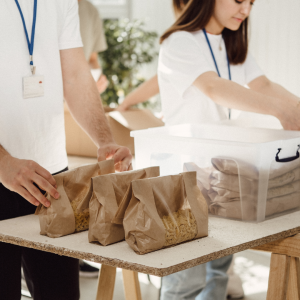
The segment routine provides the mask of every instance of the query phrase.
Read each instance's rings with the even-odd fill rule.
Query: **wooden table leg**
[[[289,280],[289,273],[291,257],[289,256],[276,254],[272,253],[271,258],[270,271],[268,287],[267,296],[267,300],[286,300],[288,282]]]
[[[289,278],[288,288],[287,295],[287,300],[300,300],[300,265],[299,258],[293,257],[291,257],[290,269]]]
[[[138,273],[133,271],[123,269],[122,271],[123,275],[123,280],[125,295],[125,299],[128,300],[142,300],[141,294],[139,281],[138,278]]]
[[[116,272],[116,267],[106,266],[108,265],[102,265],[101,268],[99,276],[97,292],[96,300],[112,300],[114,291]]]

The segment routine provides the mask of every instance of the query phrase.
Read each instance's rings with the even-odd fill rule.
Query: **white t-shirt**
[[[217,104],[204,94],[197,88],[192,83],[202,74],[209,71],[216,71],[213,59],[204,35],[203,30],[192,32],[180,31],[172,34],[162,43],[159,56],[158,73],[158,79],[162,102],[162,109],[165,119],[166,125],[172,125],[188,123],[193,124],[218,121],[228,119],[228,109]],[[256,78],[264,74],[249,53],[246,60],[243,64],[230,66],[232,81],[244,86]],[[222,78],[229,79],[225,45],[222,35],[213,35],[208,33],[208,37]]]
[[[79,27],[78,6],[77,0],[60,0],[38,1],[36,26],[33,59],[37,75],[44,75],[44,96],[35,98],[23,99],[22,90],[22,78],[31,74],[29,63],[29,52],[21,17],[15,2],[11,0],[0,0],[0,7],[0,127],[0,143],[12,156],[22,159],[29,159],[35,161],[52,173],[60,171],[68,165],[65,143],[64,114],[63,105],[63,84],[59,50],[82,47]],[[19,0],[26,24],[30,40],[32,24],[34,0]]]

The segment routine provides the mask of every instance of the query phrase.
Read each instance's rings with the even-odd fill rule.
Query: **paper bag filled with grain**
[[[130,191],[130,184],[133,180],[160,176],[159,175],[159,167],[152,167],[144,169],[99,176],[92,178],[92,184],[89,192],[87,196],[78,207],[78,211],[83,211],[89,207],[90,216],[89,225],[89,235],[88,233],[89,242],[97,242],[103,245],[107,245],[121,241],[125,239],[125,235],[122,222],[120,223],[112,223],[112,219],[114,218],[117,211],[122,200]]]
[[[125,238],[130,247],[138,254],[143,254],[194,239],[207,236],[208,234],[208,208],[205,200],[196,182],[196,172],[187,172],[177,175],[138,180],[133,181],[131,185],[131,193],[124,198],[116,215],[116,219],[120,221],[123,216],[123,223],[125,231]]]
[[[91,178],[100,175],[105,174],[114,173],[114,160],[109,160],[93,164],[84,166],[58,174],[54,176],[57,184],[57,189],[60,195],[59,199],[54,198],[48,194],[45,195],[47,199],[51,202],[51,206],[47,208],[42,205],[39,205],[36,210],[36,214],[39,215],[40,225],[41,230],[40,234],[55,238],[89,229],[89,210],[87,209],[79,213],[77,211],[77,206],[86,196],[90,188],[91,182]]]

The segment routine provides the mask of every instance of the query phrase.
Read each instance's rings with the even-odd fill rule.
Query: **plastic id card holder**
[[[23,77],[23,97],[24,99],[31,98],[40,97],[44,96],[44,76],[42,75],[36,75],[32,76],[29,76]]]

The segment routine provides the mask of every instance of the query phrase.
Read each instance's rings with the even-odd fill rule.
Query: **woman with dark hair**
[[[231,117],[231,109],[253,112],[277,117],[285,130],[300,130],[300,99],[286,90],[281,86],[270,81],[263,73],[248,50],[248,18],[255,0],[190,0],[187,4],[175,23],[162,35],[158,71],[158,80],[162,103],[162,109],[166,125],[174,125],[187,123],[196,124],[208,122],[225,120]],[[229,256],[210,262],[207,266],[207,276],[204,264],[190,269],[164,277],[162,283],[161,300],[181,299],[221,300],[226,299],[227,271],[233,257]]]
[[[182,13],[175,23],[162,35],[158,71],[159,87],[162,99],[162,107],[167,125],[186,123],[199,123],[223,120],[229,118],[230,108],[275,116],[279,119],[284,129],[300,130],[300,113],[299,98],[287,91],[281,86],[270,81],[263,73],[256,63],[254,59],[248,51],[248,19],[254,0],[190,0]]]

